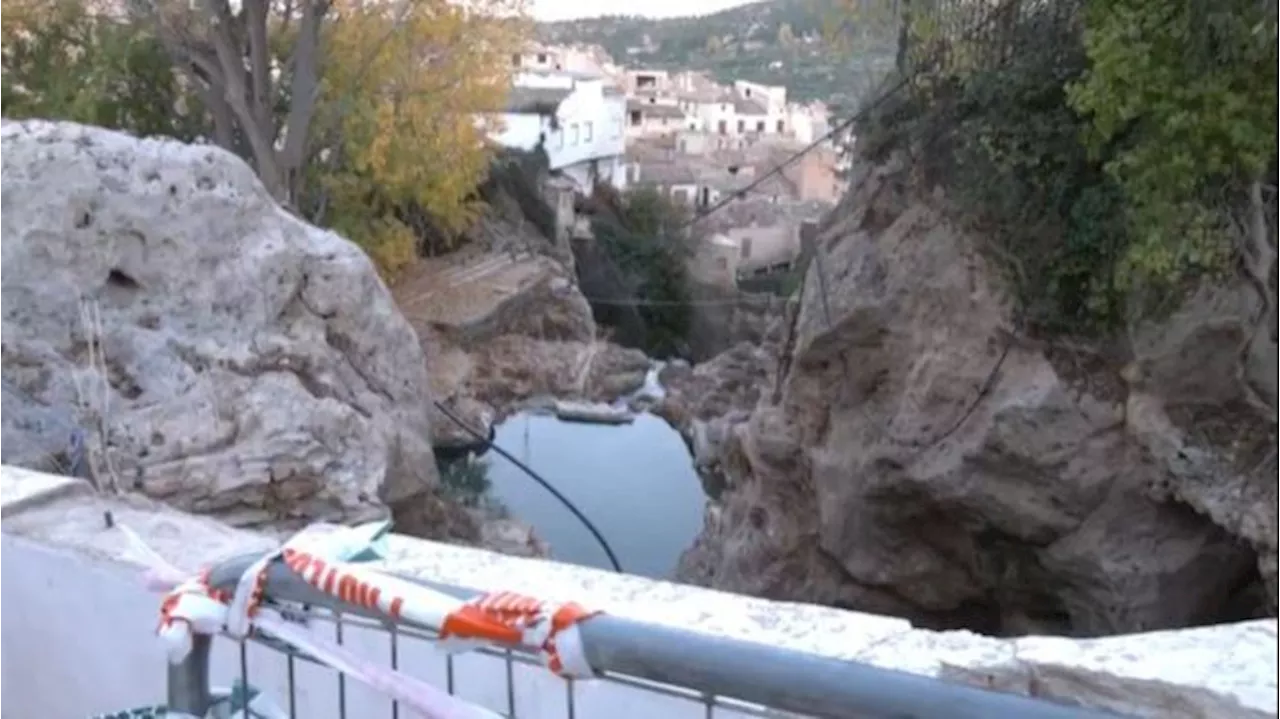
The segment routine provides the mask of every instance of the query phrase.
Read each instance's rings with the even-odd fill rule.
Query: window
[[[739,134],[745,132],[745,121],[740,119],[737,123],[737,130]]]
[[[785,125],[783,120],[778,120],[776,125],[778,134],[784,132]]]
[[[743,237],[740,242],[740,259],[745,260],[750,258],[752,241],[750,237]]]
[[[576,146],[579,141],[580,129],[578,123],[573,123],[570,127],[570,146]]]
[[[593,123],[589,121],[584,124],[584,142],[591,142],[593,138]]]
[[[766,122],[762,120],[757,122],[756,131],[761,133],[765,132],[766,126]]]
[[[512,54],[512,65],[515,67],[520,67],[522,59],[520,54]]]
[[[750,98],[751,96],[751,90],[748,86],[747,88],[744,88],[744,94],[746,98]]]
[[[720,109],[723,113],[724,112],[728,110],[728,106],[726,104],[722,104],[720,105]]]
[[[727,134],[727,121],[721,119],[718,123],[718,132],[721,136]]]
[[[642,120],[642,116],[640,111],[632,111],[630,114],[630,124],[633,126],[637,126],[641,125]]]
[[[536,60],[538,64],[546,64],[548,60],[548,57],[546,53],[537,53]]]

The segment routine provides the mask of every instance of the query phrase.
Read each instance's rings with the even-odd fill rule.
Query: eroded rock
[[[769,397],[712,441],[725,492],[708,510],[705,530],[682,561],[682,578],[730,590],[897,614],[931,626],[973,628],[985,632],[1101,634],[1192,625],[1259,614],[1258,595],[1275,611],[1276,486],[1274,418],[1261,415],[1246,400],[1245,381],[1266,372],[1236,365],[1257,313],[1257,301],[1232,289],[1192,297],[1184,310],[1138,333],[1128,361],[1104,351],[1028,340],[1015,333],[1010,304],[997,277],[968,238],[927,201],[908,201],[898,191],[902,167],[873,168],[818,241],[820,259],[810,267],[775,400]],[[1274,365],[1275,343],[1247,353]]]
[[[235,525],[280,525],[320,518],[348,521],[384,513],[384,503],[424,492],[437,483],[430,443],[428,376],[417,339],[364,254],[338,235],[304,224],[277,206],[242,160],[213,147],[132,138],[120,133],[66,123],[3,122],[3,370],[6,387],[5,461],[58,472],[58,461],[29,448],[54,449],[68,429],[43,417],[49,411],[74,418],[74,427],[85,433],[95,480],[141,491],[181,508],[213,514]],[[28,435],[25,450],[11,459],[11,432]],[[26,397],[25,404],[8,403],[10,388]]]

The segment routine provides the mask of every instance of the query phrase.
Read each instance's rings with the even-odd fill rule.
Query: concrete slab
[[[91,492],[64,493],[40,503],[30,505],[14,516],[4,516],[3,534],[21,537],[97,559],[143,567],[144,562],[135,554],[125,534],[116,527],[126,526],[135,532],[162,557],[180,568],[194,572],[209,564],[244,553],[265,551],[278,545],[278,539],[235,529],[211,519],[181,513],[156,502],[137,496],[104,497]],[[7,481],[12,469],[4,466],[3,473]]]
[[[7,519],[27,510],[74,495],[93,494],[95,489],[86,481],[78,478],[58,476],[7,466],[0,477],[0,518]]]

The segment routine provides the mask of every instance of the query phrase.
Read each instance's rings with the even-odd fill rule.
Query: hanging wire
[[[623,572],[620,562],[610,546],[596,526],[562,493],[543,477],[509,452],[491,441],[488,437],[459,418],[440,401],[432,401],[436,408],[447,418],[485,447],[492,450],[513,464],[549,492],[579,520],[593,536],[606,555],[614,571],[621,573]]]

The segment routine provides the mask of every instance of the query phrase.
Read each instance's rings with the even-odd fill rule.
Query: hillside
[[[890,33],[855,28],[840,33],[841,43],[832,42],[834,27],[849,27],[840,0],[767,0],[711,14],[693,18],[651,19],[632,16],[614,16],[539,24],[539,36],[545,41],[558,44],[585,43],[601,45],[621,64],[637,67],[707,70],[723,81],[741,79],[787,86],[796,100],[819,100],[846,107],[877,75],[891,64],[894,39]]]

